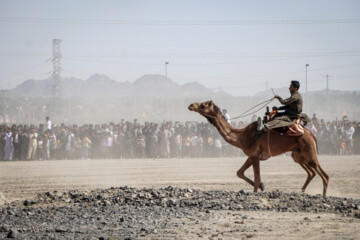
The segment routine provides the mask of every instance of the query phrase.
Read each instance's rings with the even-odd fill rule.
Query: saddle
[[[306,114],[302,115],[294,120],[287,119],[285,119],[289,121],[284,121],[284,124],[279,124],[279,127],[271,127],[271,128],[266,126],[266,124],[275,118],[278,112],[277,112],[276,108],[273,108],[272,112],[269,112],[269,108],[267,106],[265,115],[263,119],[264,128],[265,132],[269,131],[270,132],[276,133],[285,136],[300,136],[304,134],[304,126],[300,124],[302,120],[307,123],[306,121],[305,121],[307,117]]]
[[[301,119],[299,117],[294,123],[293,125],[288,127],[275,128],[271,129],[265,128],[264,129],[266,133],[267,131],[279,134],[283,136],[300,136],[304,134],[304,128],[300,123]]]
[[[275,118],[277,114],[277,112],[276,108],[273,108],[272,112],[269,112],[269,108],[267,106],[266,108],[266,112],[264,117],[262,121],[260,117],[259,116],[255,129],[256,129],[253,133],[253,139],[251,143],[249,144],[248,148],[250,149],[257,140],[266,132],[271,132],[284,136],[300,136],[304,134],[304,127],[307,123],[309,119],[308,118],[306,114],[304,114],[299,117],[294,121],[291,121],[285,122],[284,126],[278,127],[274,127],[270,128],[266,126],[266,124]],[[302,120],[304,122],[304,126],[300,124]],[[264,128],[260,127],[261,123],[263,123]]]

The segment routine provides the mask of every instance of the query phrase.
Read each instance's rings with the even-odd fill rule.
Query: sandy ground
[[[38,193],[56,190],[65,190],[78,189],[82,190],[126,186],[142,188],[147,187],[153,187],[157,188],[169,186],[206,190],[215,189],[240,191],[238,190],[253,191],[252,187],[236,176],[236,172],[244,162],[245,158],[213,158],[209,159],[128,159],[94,160],[28,161],[0,161],[0,190],[8,201],[27,199],[33,197]],[[234,231],[238,228],[244,228],[244,223],[234,212],[218,211],[208,222],[204,221],[197,230],[199,238],[226,239],[244,239],[248,238],[265,239],[301,239],[360,239],[360,219],[344,217],[340,215],[332,214],[258,212],[241,212],[241,215],[247,214],[246,224],[252,231],[245,233]],[[330,177],[328,196],[333,196],[345,198],[360,198],[360,156],[320,156],[319,160],[321,165]],[[261,163],[261,173],[262,181],[265,185],[265,190],[272,191],[276,189],[287,192],[299,192],[306,178],[306,172],[287,155],[270,159]],[[317,176],[309,185],[306,192],[313,195],[322,193],[322,180]],[[215,234],[220,230],[229,230],[229,236],[219,236]],[[177,237],[187,234],[188,229],[177,233]],[[245,172],[249,177],[253,177],[252,168]]]

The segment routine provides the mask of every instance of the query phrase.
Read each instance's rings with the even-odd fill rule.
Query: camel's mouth
[[[198,112],[199,104],[197,103],[192,103],[194,104],[190,104],[188,107],[189,110],[192,111]]]

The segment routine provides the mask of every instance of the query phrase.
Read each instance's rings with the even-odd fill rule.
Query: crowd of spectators
[[[316,118],[316,114],[313,114],[312,121],[308,124],[307,128],[316,136],[318,144],[319,154],[340,155],[345,155],[360,154],[360,122],[350,121],[346,115],[339,121],[335,120],[331,121],[326,121],[323,119]]]
[[[165,122],[159,123],[151,122],[139,123],[136,118],[132,121],[122,120],[118,123],[101,124],[97,125],[87,124],[80,126],[76,125],[54,124],[47,118],[45,123],[38,126],[30,125],[24,125],[0,126],[0,160],[33,160],[66,159],[91,159],[114,158],[118,159],[127,158],[151,158],[186,157],[190,158],[205,157],[237,157],[243,154],[241,150],[226,143],[215,128],[208,123],[188,122],[183,123],[175,122]],[[360,123],[352,122],[344,118],[340,121],[327,122],[319,119],[314,115],[311,123],[306,127],[311,130],[317,138],[319,149],[319,154],[359,154],[360,136]],[[241,121],[230,123],[236,128],[246,127],[246,123]]]

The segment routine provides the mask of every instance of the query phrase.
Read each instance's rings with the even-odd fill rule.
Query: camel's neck
[[[212,124],[216,127],[220,134],[224,139],[225,141],[234,146],[242,148],[240,138],[241,140],[242,131],[239,131],[239,129],[236,129],[231,126],[225,119],[220,112],[217,117],[217,118],[212,119]]]

